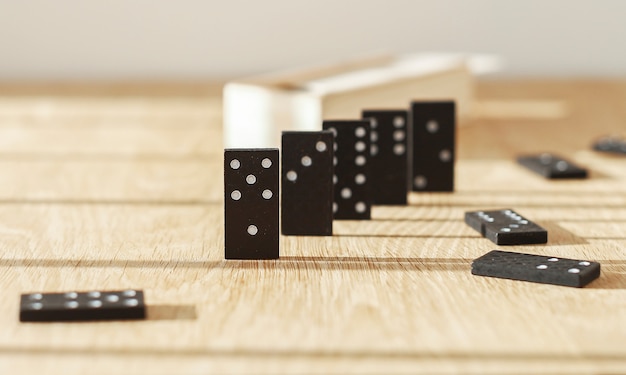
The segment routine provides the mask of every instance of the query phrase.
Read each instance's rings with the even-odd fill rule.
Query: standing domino
[[[330,131],[310,132],[290,132],[282,132],[282,179],[281,226],[283,235],[307,235],[328,236],[332,235],[333,205],[333,135]]]
[[[279,155],[278,149],[227,149],[224,153],[224,190],[225,220],[225,259],[277,259],[279,255],[278,169]]]
[[[370,220],[371,202],[369,164],[370,138],[370,120],[335,120],[323,122],[323,128],[332,132],[335,136],[334,150],[335,154],[333,162],[335,166],[335,173],[333,177],[334,187],[334,201],[333,208],[335,220]]]
[[[408,110],[364,110],[361,115],[365,119],[369,119],[371,123],[370,173],[373,204],[386,205],[407,205],[407,177],[408,171],[407,166]]]
[[[451,101],[425,102],[420,101],[411,103],[412,147],[412,191],[441,192],[454,192],[455,137],[455,103]]]

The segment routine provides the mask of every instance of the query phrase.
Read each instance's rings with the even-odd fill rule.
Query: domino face
[[[101,320],[130,320],[145,319],[146,311],[143,292],[139,290],[127,290],[125,291],[101,291],[54,293],[34,293],[21,295],[20,310],[20,321],[25,322],[88,321]]]
[[[284,235],[303,235],[326,236],[332,235],[333,205],[333,134],[329,131],[322,131],[318,132],[282,132],[282,175],[281,230]]]
[[[626,155],[626,139],[618,137],[612,136],[614,137],[608,136],[609,137],[604,137],[595,142],[593,146],[594,150],[601,152],[609,153],[621,155]]]
[[[372,202],[379,205],[407,205],[407,179],[408,171],[407,163],[408,147],[407,143],[408,133],[408,110],[364,110],[361,115],[365,119],[370,119],[371,127],[370,139],[371,143],[370,152],[370,170]]]
[[[455,137],[456,124],[455,113],[455,103],[451,101],[443,101],[439,102],[413,102],[411,106],[412,146],[412,178],[411,182],[413,191],[436,192],[454,192]]]
[[[600,276],[600,264],[596,262],[560,258],[528,254],[494,250],[472,261],[472,275],[486,276],[525,281],[574,287],[583,287]]]
[[[535,244],[547,243],[547,231],[543,228],[518,214],[514,211],[510,209],[501,209],[503,210],[465,212],[465,222],[471,227],[493,242],[498,245],[512,245]]]
[[[225,237],[225,259],[277,259],[279,255],[278,167],[279,157],[279,149],[227,149],[224,153],[224,177]]]
[[[371,201],[369,163],[370,137],[370,120],[336,120],[323,122],[323,129],[331,131],[335,137],[334,150],[335,154],[333,161],[335,174],[333,178],[334,188],[334,201],[333,205],[334,219],[341,220],[369,220],[371,213]]]
[[[519,164],[544,177],[550,179],[581,179],[587,177],[587,170],[570,161],[556,155],[545,153],[538,155],[522,156],[517,159]]]

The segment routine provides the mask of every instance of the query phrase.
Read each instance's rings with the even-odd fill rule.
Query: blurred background
[[[511,77],[547,76],[570,77],[610,77],[626,75],[626,49],[622,46],[626,36],[626,0],[536,0],[510,1],[486,0],[459,1],[445,0],[326,0],[304,1],[281,0],[243,1],[178,0],[174,1],[134,0],[85,1],[81,0],[0,0],[0,81],[193,80],[222,80],[287,67],[332,61],[367,53],[387,51],[396,52],[439,51],[493,53],[503,57],[505,68],[497,75]]]

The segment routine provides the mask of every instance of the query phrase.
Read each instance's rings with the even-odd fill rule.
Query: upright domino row
[[[331,236],[333,220],[370,220],[372,205],[407,205],[407,190],[420,191],[452,192],[454,188],[455,136],[455,106],[453,102],[413,102],[409,110],[364,110],[360,120],[336,120],[323,122],[321,132],[282,132],[282,160],[277,149],[225,149],[224,160],[225,216],[225,259],[275,259],[279,257],[279,206],[281,209],[283,235]],[[146,319],[147,314],[143,291],[131,289],[122,291],[102,291],[51,293],[27,293],[21,295],[19,320],[23,322],[42,322]],[[472,261],[471,273],[475,275],[583,288],[601,275],[601,265],[593,261],[493,250]],[[471,211],[465,214],[465,222],[484,237],[499,245],[545,244],[549,236],[545,229],[511,209]],[[548,179],[587,178],[587,170],[557,155],[546,153],[538,155],[525,155],[517,159],[519,164]],[[624,153],[626,145],[621,139],[610,138],[599,142],[594,149],[604,152]],[[282,205],[279,205],[279,165],[281,161],[282,173]]]
[[[455,103],[450,101],[433,102],[412,102],[410,110],[364,110],[360,120],[325,120],[321,131],[303,132],[282,132],[281,232],[285,235],[332,236],[332,220],[370,220],[372,205],[407,205],[407,190],[449,192],[454,191],[455,129]],[[279,149],[225,149],[224,157],[225,259],[275,259],[279,257]]]

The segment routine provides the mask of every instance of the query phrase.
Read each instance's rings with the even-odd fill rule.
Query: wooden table
[[[0,87],[0,370],[0,374],[55,374],[358,373],[626,373],[626,159],[590,152],[590,143],[597,136],[626,130],[626,82],[572,81],[480,82],[478,118],[460,128],[455,194],[411,194],[409,207],[374,207],[371,222],[336,222],[333,238],[282,237],[279,261],[223,261],[223,239],[221,99],[217,91],[206,87],[73,89],[62,86],[47,88]],[[471,276],[471,260],[497,247],[463,223],[464,211],[511,207],[550,230],[548,245],[512,246],[509,250],[601,261],[602,276],[586,288],[579,289]],[[27,324],[18,322],[19,295],[24,292],[144,288],[150,319],[137,322]],[[547,150],[558,152],[592,169],[589,180],[550,182],[515,165],[514,154]]]

